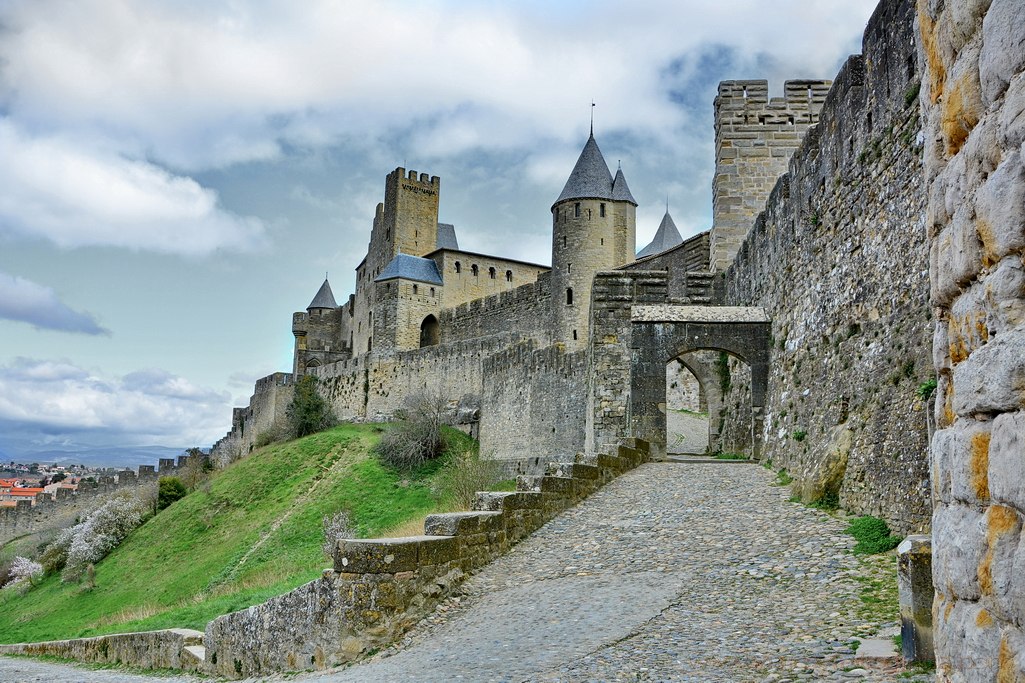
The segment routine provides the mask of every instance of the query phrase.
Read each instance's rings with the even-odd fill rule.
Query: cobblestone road
[[[771,485],[773,474],[756,465],[651,463],[626,474],[573,509],[554,520],[463,585],[462,595],[445,603],[402,642],[366,663],[343,670],[287,677],[312,683],[494,681],[687,681],[716,682],[898,680],[898,673],[856,662],[850,641],[877,633],[882,625],[855,616],[863,565],[848,551],[854,541],[842,532],[846,524],[823,513],[787,502],[789,490]],[[34,668],[31,678],[10,677],[9,660],[0,660],[0,680],[92,681],[91,673],[53,665],[49,676]],[[930,676],[918,675],[900,681],[928,681]]]

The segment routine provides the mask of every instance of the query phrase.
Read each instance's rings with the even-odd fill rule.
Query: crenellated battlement
[[[412,169],[408,170],[402,167],[398,167],[387,175],[388,182],[402,181],[406,183],[414,183],[432,189],[436,192],[440,189],[440,176],[432,176],[426,172],[422,173]]]

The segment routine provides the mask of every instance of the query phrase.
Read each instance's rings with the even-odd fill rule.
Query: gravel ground
[[[363,664],[341,670],[288,676],[283,679],[321,682],[578,681],[690,681],[713,682],[824,681],[933,681],[929,674],[900,677],[900,665],[856,661],[852,641],[895,627],[857,616],[859,577],[881,564],[862,561],[848,552],[854,541],[843,532],[845,522],[788,501],[789,490],[772,486],[773,474],[752,464],[648,463],[628,473],[551,522],[465,583],[460,595],[447,600],[400,643]],[[0,657],[0,680],[50,682],[155,680]]]

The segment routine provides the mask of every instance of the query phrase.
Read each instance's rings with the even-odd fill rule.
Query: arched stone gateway
[[[598,310],[592,319],[594,324],[591,345],[587,450],[593,453],[604,452],[617,438],[636,437],[650,441],[653,452],[664,454],[666,450],[666,393],[665,370],[667,362],[690,352],[702,350],[722,351],[748,364],[751,372],[751,443],[754,458],[760,457],[763,434],[763,419],[768,380],[770,345],[770,323],[767,314],[760,308],[743,307],[629,304],[625,303],[603,315]]]
[[[421,324],[420,331],[420,348],[439,344],[440,338],[440,328],[438,319],[432,314],[425,317]]]
[[[668,361],[688,352],[708,349],[723,351],[747,363],[751,367],[752,443],[755,458],[760,454],[764,405],[768,379],[770,324],[767,316],[761,308],[661,305],[633,306],[631,313],[632,341],[631,365],[630,420],[631,435],[665,446],[665,366]]]

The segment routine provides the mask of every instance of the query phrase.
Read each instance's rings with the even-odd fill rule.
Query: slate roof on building
[[[457,250],[459,249],[455,231],[454,225],[445,223],[438,223],[437,242],[437,249],[448,249]]]
[[[653,239],[647,246],[637,253],[636,257],[641,258],[657,254],[677,246],[683,242],[683,240],[673,220],[668,211],[666,211]]]
[[[374,281],[379,282],[399,278],[443,286],[443,280],[435,262],[429,259],[398,253]]]
[[[326,279],[318,291],[316,295],[307,308],[307,310],[318,308],[322,308],[333,309],[338,307],[327,279]]]
[[[612,186],[613,178],[592,133],[586,143],[556,203],[571,199],[612,199]]]
[[[625,201],[637,206],[637,203],[630,190],[624,175],[622,169],[618,169],[612,185],[612,199],[615,201]]]

